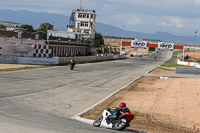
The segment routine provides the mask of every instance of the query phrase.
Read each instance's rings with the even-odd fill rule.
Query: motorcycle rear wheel
[[[126,128],[129,122],[128,122],[127,118],[121,118],[119,122],[118,122],[113,125],[113,129],[120,131]]]

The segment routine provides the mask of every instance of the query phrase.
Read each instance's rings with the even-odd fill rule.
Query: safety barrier
[[[176,73],[179,74],[183,73],[186,74],[200,74],[200,68],[196,68],[186,67],[177,67],[176,69]]]
[[[192,66],[199,68],[200,68],[200,64],[196,62],[187,62],[178,60],[177,63],[177,64],[181,65]]]
[[[0,56],[0,63],[9,64],[27,64],[44,65],[51,65],[60,64],[69,63],[69,62],[72,57],[60,57],[46,58],[29,57],[10,56]],[[82,62],[99,61],[103,60],[118,59],[124,59],[127,57],[124,55],[112,55],[110,56],[87,56],[73,57],[75,60],[75,61],[80,63]]]

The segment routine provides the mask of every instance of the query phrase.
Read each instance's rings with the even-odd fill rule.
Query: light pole
[[[195,31],[194,34],[194,44],[198,43],[196,41],[196,35],[198,31]]]
[[[183,46],[183,55],[182,59],[184,62],[185,50],[185,46]]]
[[[124,30],[125,26],[123,26],[122,37],[122,39],[120,47],[120,55],[122,55],[122,44],[124,36]]]

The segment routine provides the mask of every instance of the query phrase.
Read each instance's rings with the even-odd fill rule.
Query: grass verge
[[[194,66],[189,66],[181,65],[173,63],[169,63],[167,62],[163,64],[160,66],[165,67],[192,67]]]
[[[190,67],[192,66],[188,66],[176,64],[176,61],[178,53],[183,53],[183,50],[177,50],[179,51],[174,51],[172,56],[170,60],[160,66],[165,67]],[[195,50],[187,50],[184,52],[190,52]]]
[[[153,51],[150,51],[145,55],[148,56],[152,55]]]

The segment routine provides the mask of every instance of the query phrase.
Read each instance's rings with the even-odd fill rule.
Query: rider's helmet
[[[122,102],[119,104],[119,107],[126,107],[126,103]]]

